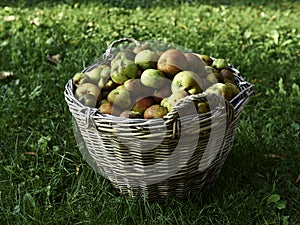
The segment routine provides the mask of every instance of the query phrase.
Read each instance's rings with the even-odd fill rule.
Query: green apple
[[[117,107],[121,109],[127,109],[131,104],[131,99],[130,92],[124,88],[118,88],[113,90],[108,94],[107,98],[109,102],[113,104],[114,107]]]
[[[188,94],[186,91],[179,91],[172,94],[172,95],[166,98],[163,98],[160,104],[162,106],[166,108],[167,108],[168,112],[170,112],[177,102],[181,99],[189,95]]]
[[[226,69],[229,67],[228,64],[225,59],[221,58],[218,58],[214,60],[212,64],[212,66],[219,70]]]
[[[186,69],[187,65],[187,60],[184,54],[180,51],[176,49],[169,49],[162,53],[158,60],[157,66],[158,70],[166,74],[167,75],[172,77],[179,72]]]
[[[86,106],[95,108],[97,106],[98,102],[98,101],[97,97],[91,94],[85,93],[87,94],[84,94],[78,99],[80,103],[81,101],[81,103]]]
[[[110,91],[114,89],[118,86],[118,84],[112,81],[110,77],[111,68],[107,66],[107,67],[102,68],[101,72],[100,73],[100,78],[98,82],[98,86],[101,90],[106,91]]]
[[[213,73],[218,73],[219,71],[215,68],[211,66],[205,66],[204,68],[206,72],[207,75]]]
[[[197,104],[198,112],[199,114],[209,112],[210,110],[210,108],[208,102],[198,102]]]
[[[141,113],[140,112],[136,112],[131,110],[132,111],[128,110],[123,111],[120,115],[120,117],[129,118],[141,118],[143,117]]]
[[[217,94],[223,96],[226,100],[230,100],[232,97],[232,92],[231,88],[227,85],[223,83],[216,83],[212,85],[205,90],[206,93],[215,94]]]
[[[146,49],[141,51],[135,56],[135,60],[134,61],[141,70],[144,70],[152,68],[153,69],[157,68],[157,66],[158,56],[156,52],[152,51],[153,50]]]
[[[149,44],[143,43],[145,44],[142,44],[138,46],[136,46],[133,50],[134,53],[137,54],[142,51],[145,50],[152,50],[151,46]]]
[[[201,55],[200,53],[199,57],[202,61],[206,63],[206,65],[210,66],[211,65],[213,61],[211,57],[207,55],[202,55],[204,54]]]
[[[206,76],[206,72],[205,69],[206,63],[201,60],[196,54],[192,53],[186,53],[185,56],[187,60],[187,68],[184,70],[192,71],[196,73],[202,77],[204,77]]]
[[[120,51],[119,51],[114,58],[115,60],[122,59],[127,59],[133,61],[134,61],[136,54],[132,51],[134,50],[128,49],[124,49]]]
[[[141,113],[143,113],[146,109],[152,105],[156,104],[155,103],[154,100],[150,97],[144,97],[139,99],[138,99],[133,106],[131,110],[134,111]]]
[[[207,75],[206,79],[210,81],[212,83],[219,83],[217,82],[222,83],[224,82],[224,78],[223,77],[220,73],[216,72],[217,73],[211,73],[208,75]]]
[[[153,105],[147,108],[144,113],[144,119],[163,118],[168,112],[167,108],[164,107],[160,105],[156,104],[157,105]]]
[[[85,74],[89,76],[94,84],[98,84],[99,81],[101,77],[101,73],[104,68],[111,68],[107,65],[100,65],[96,67],[89,71],[85,72]]]
[[[197,74],[192,71],[182,71],[175,75],[171,84],[171,89],[173,93],[184,90],[191,94],[197,94],[202,92],[203,90],[203,84],[202,80]]]
[[[234,84],[229,82],[224,84],[228,87],[229,87],[232,93],[232,98],[239,94],[240,92],[239,88]]]
[[[77,87],[75,92],[75,96],[78,100],[80,98],[85,94],[90,94],[97,98],[99,101],[102,97],[102,94],[100,88],[96,85],[92,83],[85,83],[81,84]]]
[[[73,83],[77,88],[80,84],[87,83],[92,83],[92,80],[84,73],[76,73],[73,77]]]
[[[126,59],[113,60],[111,63],[111,80],[118,84],[122,84],[127,80],[129,79],[138,77],[138,68],[136,64],[131,60],[124,58]]]
[[[141,83],[146,86],[148,87],[155,88],[159,89],[160,88],[164,86],[166,78],[165,77],[164,73],[158,70],[154,69],[148,69],[144,71],[141,76]]]

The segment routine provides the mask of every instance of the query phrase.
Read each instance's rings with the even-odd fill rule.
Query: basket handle
[[[105,60],[109,60],[113,59],[114,56],[112,52],[112,48],[117,44],[124,42],[133,42],[136,46],[140,46],[140,42],[139,42],[136,40],[132,38],[121,38],[121,39],[113,41],[109,46],[105,53],[103,55],[103,59]]]

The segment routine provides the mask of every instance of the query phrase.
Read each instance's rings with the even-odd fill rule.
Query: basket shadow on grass
[[[231,2],[227,0],[220,0],[222,1],[214,0],[209,0],[204,2],[200,0],[185,0],[187,1],[180,0],[170,1],[158,0],[152,1],[154,0],[135,0],[131,1],[121,0],[102,0],[101,4],[107,5],[109,7],[117,7],[121,8],[134,9],[138,7],[145,8],[154,8],[158,7],[163,8],[173,7],[179,5],[183,3],[190,3],[194,5],[205,5],[218,6],[222,5],[235,6],[248,6],[257,7],[262,5],[266,7],[274,8],[275,9],[282,8],[282,6],[289,6],[294,3],[298,2],[294,0],[290,0],[280,1],[279,0],[273,1],[257,1],[246,0]],[[0,6],[14,6],[31,7],[35,7],[39,6],[44,7],[50,7],[54,5],[61,4],[67,4],[71,5],[76,4],[87,4],[85,3],[99,4],[99,1],[93,0],[66,0],[62,1],[56,0],[51,1],[43,0],[27,0],[21,1],[21,3],[16,0],[12,1],[8,0],[1,1]]]

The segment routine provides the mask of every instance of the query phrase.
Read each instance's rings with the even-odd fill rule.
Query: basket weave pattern
[[[193,193],[203,193],[209,190],[214,184],[232,146],[241,113],[244,105],[251,93],[251,85],[244,81],[237,69],[230,67],[235,72],[236,84],[242,92],[229,102],[225,100],[225,108],[223,97],[204,93],[188,96],[180,101],[163,119],[131,119],[101,114],[95,109],[83,106],[74,96],[74,87],[71,79],[67,84],[65,90],[65,99],[72,114],[74,133],[80,150],[87,162],[98,172],[109,180],[122,193],[134,196],[145,194],[148,199],[163,199],[170,195],[175,195],[184,198]],[[198,115],[179,116],[178,112],[184,110],[186,106],[192,102],[205,101],[209,98],[216,105],[210,112]],[[213,144],[207,153],[207,147],[209,143],[212,129],[218,132],[214,132]],[[180,137],[183,133],[191,135],[185,136],[184,144],[178,149]],[[161,141],[157,146],[158,137],[163,137]],[[223,132],[217,133],[225,127],[225,137]],[[198,138],[195,143],[195,134]]]

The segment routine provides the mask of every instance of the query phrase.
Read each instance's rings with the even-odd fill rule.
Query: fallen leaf
[[[76,170],[75,175],[78,176],[79,174],[80,167],[78,166],[76,166]]]
[[[300,183],[300,173],[299,175],[295,182],[296,184]]]
[[[6,79],[7,78],[13,76],[13,73],[11,72],[4,71],[0,71],[0,80]]]
[[[286,156],[274,154],[272,153],[267,153],[269,154],[264,154],[265,157],[268,158],[276,159],[281,160],[285,160],[286,158]]]
[[[37,152],[24,152],[25,155],[28,155],[37,156]]]
[[[7,22],[13,21],[17,18],[13,15],[9,15],[11,16],[4,16],[4,21]]]
[[[54,54],[56,55],[47,55],[47,57],[48,61],[49,61],[54,64],[56,64],[61,63],[63,58],[62,55],[58,54]]]
[[[38,26],[40,26],[40,22],[38,17],[35,18],[29,22],[32,24]]]

